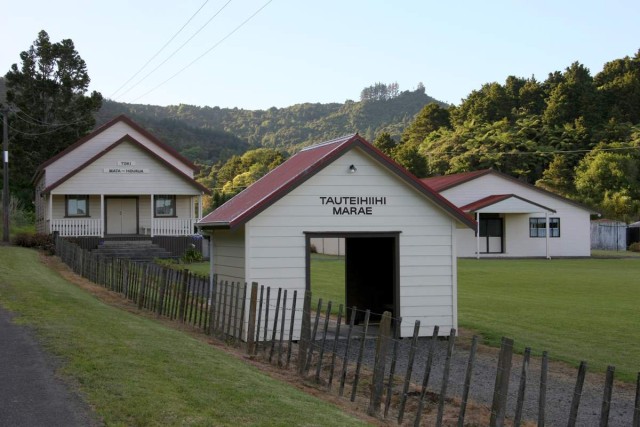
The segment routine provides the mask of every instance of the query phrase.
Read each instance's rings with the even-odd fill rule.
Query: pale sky
[[[0,21],[0,74],[5,75],[12,63],[20,63],[19,53],[31,46],[40,30],[47,31],[53,43],[69,37],[87,64],[92,90],[100,91],[104,97],[123,102],[159,105],[185,104],[250,109],[284,107],[303,102],[343,102],[348,99],[358,100],[361,89],[377,82],[397,82],[402,90],[412,90],[422,81],[428,95],[453,105],[486,82],[503,82],[508,75],[546,79],[549,72],[562,71],[576,60],[597,74],[606,62],[635,54],[640,48],[640,0],[499,0],[495,1],[391,0],[208,0],[100,0],[22,0],[3,3]],[[117,91],[179,31],[202,5],[200,12],[129,84]],[[192,36],[191,40],[169,59],[165,60]],[[266,4],[264,8],[242,26],[245,21]]]

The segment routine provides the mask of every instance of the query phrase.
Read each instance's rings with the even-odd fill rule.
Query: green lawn
[[[633,382],[640,368],[640,353],[637,346],[640,341],[640,259],[581,259],[481,260],[461,259],[458,263],[458,280],[459,322],[461,327],[473,330],[482,335],[487,344],[498,346],[502,336],[513,338],[519,350],[528,345],[536,355],[546,350],[552,358],[575,364],[586,359],[591,370],[605,371],[608,364],[616,365],[617,377]],[[344,258],[318,255],[313,255],[311,269],[313,298],[331,299],[335,304],[344,303]],[[605,251],[598,256],[611,256]]]
[[[581,360],[587,361],[591,369],[604,371],[608,363],[616,366],[617,376],[632,382],[640,369],[640,353],[638,349],[640,336],[640,259],[566,259],[544,260],[477,260],[463,259],[458,262],[459,314],[460,326],[476,330],[491,344],[497,345],[502,335],[515,339],[517,347],[529,346],[538,354],[546,349],[552,358],[575,364]]]
[[[318,298],[322,298],[325,308],[328,301],[333,301],[332,312],[337,314],[339,305],[345,303],[345,274],[344,257],[339,256],[326,255],[311,253],[311,266],[310,270],[311,276],[312,307],[317,307]]]
[[[101,302],[92,295],[72,284],[40,263],[36,251],[13,247],[0,247],[0,303],[6,308],[19,314],[16,321],[33,327],[47,349],[62,360],[61,375],[72,378],[106,425],[230,425],[362,425],[361,421],[351,418],[332,405],[312,397],[288,385],[273,379],[241,360],[211,346],[203,341],[150,319],[129,313]]]

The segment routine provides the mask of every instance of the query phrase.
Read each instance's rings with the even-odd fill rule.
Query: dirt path
[[[549,363],[546,397],[546,426],[567,426],[576,382],[577,369],[558,362]],[[498,349],[479,346],[474,365],[469,398],[479,404],[490,408],[492,404],[498,357]],[[586,427],[599,426],[604,387],[604,374],[588,374],[585,381],[576,425]],[[614,386],[609,417],[609,426],[631,426],[633,417],[635,389],[632,384],[616,382]],[[454,348],[446,397],[461,397],[462,395],[469,355],[470,337],[464,337]],[[532,357],[529,366],[523,413],[523,420],[537,421],[540,377],[540,358]],[[438,340],[429,382],[428,390],[436,394],[440,393],[447,350],[448,340]],[[507,415],[510,419],[514,416],[522,365],[522,356],[514,354],[510,379]],[[412,381],[416,384],[422,384],[431,338],[419,338],[413,370]],[[396,374],[404,378],[411,342],[410,338],[399,341],[399,348],[396,366]],[[374,361],[375,338],[368,338],[365,347],[365,363],[371,367]],[[357,359],[358,345],[351,343],[350,360]],[[338,354],[343,354],[344,346],[340,344]]]

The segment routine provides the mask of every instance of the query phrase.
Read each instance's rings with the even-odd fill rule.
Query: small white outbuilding
[[[403,318],[401,336],[411,336],[415,320],[421,320],[420,335],[430,335],[437,324],[444,335],[450,328],[457,327],[457,294],[456,229],[462,227],[475,228],[475,221],[358,135],[354,134],[305,148],[226,203],[202,219],[197,225],[201,232],[210,235],[211,273],[220,280],[258,284],[272,287],[298,291],[297,307],[301,307],[304,291],[310,289],[310,243],[312,238],[336,237],[345,239],[345,290],[346,304],[378,313],[388,310]]]

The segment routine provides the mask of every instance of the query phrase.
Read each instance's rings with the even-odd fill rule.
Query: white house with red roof
[[[39,167],[34,178],[36,190],[35,201],[37,231],[43,233],[57,233],[62,237],[149,236],[182,236],[194,234],[194,225],[202,216],[202,196],[211,192],[193,179],[197,168],[193,163],[125,116],[119,116],[105,124],[44,163]]]
[[[459,257],[590,257],[590,215],[597,213],[580,204],[491,169],[482,170],[422,179],[421,181],[457,206],[463,211],[476,219],[477,230],[458,230],[457,248]]]
[[[430,335],[437,324],[444,335],[450,327],[457,327],[456,229],[461,228],[475,229],[475,221],[362,138],[355,134],[308,147],[299,152],[200,221],[197,228],[211,236],[211,275],[223,281],[246,283],[256,282],[260,285],[287,289],[290,300],[294,290],[298,291],[297,307],[301,307],[305,289],[313,292],[310,275],[310,243],[312,238],[325,237],[344,238],[346,247],[345,268],[346,287],[345,292],[346,306],[367,309],[379,314],[387,310],[403,318],[401,334],[406,337],[412,334],[415,320],[421,320],[421,335]]]

